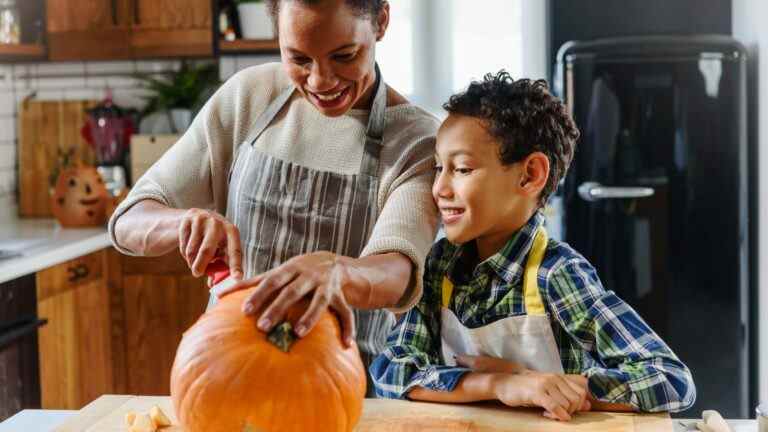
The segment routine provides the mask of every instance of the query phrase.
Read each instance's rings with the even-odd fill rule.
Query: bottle
[[[0,43],[9,44],[19,44],[21,41],[20,16],[16,1],[17,0],[0,0]]]

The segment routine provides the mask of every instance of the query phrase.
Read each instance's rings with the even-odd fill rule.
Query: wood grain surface
[[[565,423],[542,418],[540,411],[525,409],[513,409],[492,405],[456,405],[423,403],[377,399],[366,399],[363,416],[355,431],[360,432],[505,432],[510,431],[553,432],[557,431],[574,432],[664,432],[673,430],[670,418],[665,414],[646,415],[592,412],[579,414],[573,421]],[[169,397],[124,396],[108,395],[100,398],[80,411],[78,415],[65,424],[55,430],[55,432],[123,432],[127,429],[124,423],[124,416],[128,411],[147,412],[154,405],[158,405],[170,418],[174,426],[162,429],[163,432],[180,432],[184,430],[178,423]],[[324,430],[319,424],[318,431]]]

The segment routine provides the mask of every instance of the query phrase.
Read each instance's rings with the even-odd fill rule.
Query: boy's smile
[[[509,165],[503,165],[499,156],[499,143],[490,135],[481,121],[474,117],[450,114],[438,131],[436,150],[436,175],[432,190],[433,197],[441,213],[447,238],[453,243],[460,244],[476,240],[481,259],[486,259],[498,251],[515,231],[524,225],[537,209],[536,201],[538,194],[531,195],[525,185],[527,176],[523,169],[529,159]]]

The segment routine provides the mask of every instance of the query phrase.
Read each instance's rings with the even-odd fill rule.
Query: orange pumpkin
[[[241,304],[253,289],[233,293],[220,300],[215,307],[206,313],[185,333],[177,351],[171,374],[171,394],[176,414],[187,432],[302,432],[320,430],[330,432],[351,432],[361,416],[366,387],[366,373],[355,345],[345,349],[341,341],[341,330],[337,318],[327,311],[308,335],[294,341],[286,353],[271,342],[277,330],[268,335],[257,329],[254,317],[247,317],[241,311]],[[289,310],[287,322],[294,325],[309,304],[305,302]]]
[[[101,177],[94,167],[88,166],[79,166],[63,170],[58,177],[55,189],[51,199],[51,208],[53,214],[62,226],[69,227],[97,226],[106,223],[106,211],[107,205],[111,198],[105,186]]]

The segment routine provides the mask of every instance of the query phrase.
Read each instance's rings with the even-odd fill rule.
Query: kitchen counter
[[[78,413],[78,411],[72,410],[23,410],[4,422],[0,423],[0,432],[36,431],[37,432],[50,432],[67,421]],[[727,420],[732,432],[754,432],[758,429],[756,420]],[[692,419],[673,419],[674,432],[681,432],[695,430],[686,428],[686,425],[695,424],[696,420]]]
[[[0,283],[14,279],[108,247],[111,243],[105,226],[79,229],[63,228],[53,219],[25,219],[11,218],[0,221],[0,257],[4,251],[18,252],[22,255],[9,258],[0,258]]]

